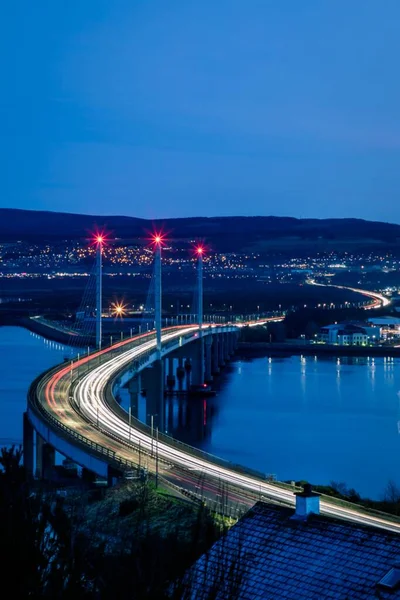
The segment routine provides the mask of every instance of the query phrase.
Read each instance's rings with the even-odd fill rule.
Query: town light
[[[117,317],[121,317],[125,316],[126,312],[126,305],[121,302],[113,302],[110,307],[112,316]]]

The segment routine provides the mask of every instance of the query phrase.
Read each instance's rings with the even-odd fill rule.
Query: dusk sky
[[[400,52],[400,1],[394,0],[12,0],[3,4],[0,25],[0,43],[2,70],[0,166],[2,183],[0,206],[102,214],[122,214],[150,218],[227,215],[277,215],[303,217],[356,217],[400,223],[400,80],[398,75]]]

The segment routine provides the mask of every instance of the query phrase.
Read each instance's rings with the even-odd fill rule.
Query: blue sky
[[[29,208],[98,214],[122,214],[150,218],[206,215],[287,215],[299,217],[359,217],[400,223],[400,80],[398,76],[400,3],[396,0],[85,0],[14,0],[3,5],[0,23],[0,57],[2,77],[0,145],[1,207]]]

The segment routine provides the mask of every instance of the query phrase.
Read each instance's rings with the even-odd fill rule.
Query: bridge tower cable
[[[154,284],[155,302],[155,317],[156,339],[156,346],[159,359],[161,356],[161,340],[162,318],[162,292],[161,269],[161,253],[163,237],[159,234],[155,234],[153,238],[155,254],[155,274],[154,272],[155,280]]]
[[[203,246],[199,245],[196,249],[197,257],[198,257],[197,264],[197,280],[198,284],[197,288],[198,294],[198,300],[197,304],[198,312],[198,322],[201,335],[201,331],[203,324],[203,256],[204,250]]]
[[[102,235],[97,235],[96,240],[97,247],[96,248],[96,347],[101,350],[102,338],[102,257],[103,245],[104,239]]]

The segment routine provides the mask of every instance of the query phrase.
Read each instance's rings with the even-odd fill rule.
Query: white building
[[[369,343],[373,343],[379,340],[381,336],[381,329],[377,327],[360,324],[346,323],[337,323],[322,327],[317,337],[317,341],[330,344],[347,345],[366,345]]]

